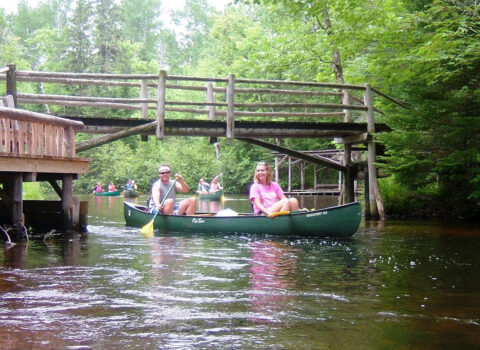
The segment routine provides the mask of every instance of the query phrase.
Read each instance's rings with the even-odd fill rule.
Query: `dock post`
[[[62,208],[63,222],[64,226],[67,231],[73,229],[74,208],[73,197],[73,176],[70,174],[66,174],[63,176],[62,193]]]
[[[23,224],[23,194],[22,196],[23,188],[23,177],[22,173],[16,173],[13,175],[12,202],[12,224],[15,226],[20,226],[20,224]]]

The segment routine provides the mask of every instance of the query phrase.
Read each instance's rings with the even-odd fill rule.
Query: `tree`
[[[93,61],[96,72],[105,73],[109,73],[116,72],[115,65],[118,59],[121,54],[120,49],[121,32],[119,18],[120,10],[113,0],[95,0],[94,5],[94,28],[92,37],[93,43]]]
[[[480,49],[480,15],[474,1],[460,3],[441,0],[433,0],[420,9],[416,7],[409,18],[410,32],[415,34],[408,47],[398,48],[400,59],[390,61],[390,69],[394,71],[401,69],[405,74],[391,77],[389,83],[393,91],[400,95],[414,107],[411,112],[399,114],[392,111],[388,122],[394,129],[393,133],[380,137],[387,147],[386,168],[397,176],[400,182],[418,194],[429,194],[423,202],[424,207],[433,206],[449,215],[477,216],[480,211],[480,143],[478,135],[480,128],[480,57],[478,53]]]
[[[64,68],[68,71],[77,72],[85,72],[90,66],[90,62],[92,50],[92,44],[88,33],[92,32],[92,8],[90,2],[87,0],[78,0],[74,8],[67,31],[67,38],[69,45],[65,55],[66,63]]]
[[[162,23],[160,19],[160,14],[161,0],[146,0],[142,1],[134,0],[122,0],[120,9],[122,16],[122,27],[123,37],[130,41],[132,44],[137,43],[142,43],[142,48],[139,56],[143,61],[156,60],[158,51],[160,30],[162,30]]]

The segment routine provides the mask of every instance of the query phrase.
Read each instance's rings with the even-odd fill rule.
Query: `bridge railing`
[[[348,122],[357,119],[367,120],[375,113],[384,113],[373,105],[372,93],[399,104],[396,100],[366,85],[339,84],[293,81],[242,79],[236,79],[234,75],[230,75],[226,78],[193,77],[168,75],[164,70],[157,75],[147,74],[106,74],[17,71],[14,64],[0,70],[6,74],[6,93],[13,95],[16,104],[42,104],[46,106],[84,107],[105,108],[138,111],[141,118],[152,119],[149,115],[155,114],[157,125],[156,134],[158,138],[163,138],[166,113],[171,119],[183,118],[187,115],[213,120],[220,118],[226,122],[226,137],[234,138],[235,121],[240,119],[259,120],[263,119],[274,120],[278,118],[285,120],[317,120],[321,118],[335,118]],[[39,83],[43,92],[43,84],[56,84],[97,87],[95,94],[99,93],[100,87],[106,87],[105,91],[116,89],[137,89],[138,97],[132,98],[105,96],[80,96],[38,93],[29,93],[17,91],[17,82]]]
[[[55,117],[44,114],[32,112],[6,107],[0,107],[0,154],[11,156],[48,157],[75,158],[75,129],[79,129],[83,128],[83,123]]]

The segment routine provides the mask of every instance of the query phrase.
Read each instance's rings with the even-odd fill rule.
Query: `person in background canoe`
[[[152,186],[151,195],[152,212],[156,212],[158,210],[163,214],[193,215],[195,212],[195,198],[192,197],[184,199],[178,203],[175,202],[176,196],[176,191],[186,193],[190,189],[188,185],[180,174],[174,174],[177,181],[165,200],[161,206],[160,204],[170,188],[174,184],[174,180],[170,180],[171,174],[171,170],[169,164],[163,164],[159,166],[158,172],[159,178]]]
[[[116,191],[116,188],[114,184],[112,183],[114,182],[110,182],[108,186],[108,192],[112,192]]]
[[[210,186],[202,177],[199,181],[198,185],[197,190],[196,192],[199,194],[205,194],[209,193],[210,189]]]
[[[101,182],[97,182],[97,183],[94,190],[92,191],[95,193],[103,192],[104,191],[102,187]]]
[[[295,211],[299,209],[299,205],[296,198],[287,198],[278,183],[273,181],[273,172],[271,166],[265,162],[259,162],[256,166],[254,174],[254,182],[251,187],[249,197],[253,205],[253,210],[255,215],[266,215],[282,211]]]
[[[134,191],[135,190],[139,189],[138,188],[137,185],[133,179],[132,182]]]
[[[130,191],[136,189],[134,188],[134,184],[133,180],[129,179],[126,185],[125,186],[125,190]]]
[[[214,193],[222,189],[222,188],[219,184],[219,178],[223,175],[221,174],[220,174],[216,176],[212,179],[211,185],[210,183],[210,188],[209,193]]]

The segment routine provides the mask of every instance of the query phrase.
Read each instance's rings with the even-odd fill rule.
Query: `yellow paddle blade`
[[[223,192],[220,198],[220,200],[223,206],[225,203],[225,195],[224,197]]]
[[[149,237],[153,237],[154,235],[154,220],[151,220],[151,221],[142,227],[140,231],[144,236]]]
[[[289,215],[290,213],[290,211],[281,211],[273,213],[267,215],[268,218],[272,218],[272,219],[278,216]]]

